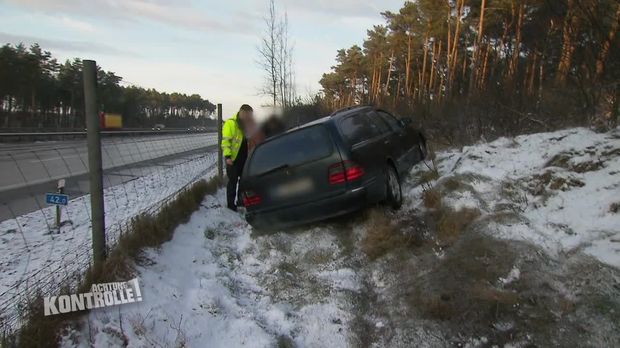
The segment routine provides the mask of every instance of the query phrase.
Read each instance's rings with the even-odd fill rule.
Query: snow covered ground
[[[454,176],[467,177],[471,187],[461,192],[455,192],[450,196],[451,204],[456,207],[475,207],[487,213],[509,211],[518,215],[519,221],[510,224],[496,223],[491,226],[493,235],[505,238],[523,240],[538,245],[554,256],[578,251],[582,251],[610,265],[620,268],[620,212],[613,206],[620,203],[620,131],[604,134],[599,134],[583,128],[521,136],[511,139],[503,138],[491,143],[467,147],[460,151],[441,154],[440,173],[444,174],[440,181]]]
[[[217,196],[208,196],[188,223],[179,227],[171,241],[164,244],[160,250],[150,250],[146,253],[147,265],[138,267],[144,302],[93,312],[85,320],[90,321],[90,330],[70,333],[65,339],[65,345],[89,346],[91,341],[97,347],[119,346],[144,347],[154,346],[225,347],[249,346],[254,347],[268,347],[280,342],[309,346],[346,346],[351,344],[348,335],[353,303],[349,303],[347,294],[358,290],[360,286],[353,270],[344,265],[342,259],[334,259],[342,247],[330,227],[312,229],[291,235],[283,232],[267,236],[253,236],[251,229],[239,215],[224,208],[222,204],[225,200],[224,192],[220,191]],[[306,270],[295,270],[296,261],[286,260],[307,258]],[[320,292],[325,301],[316,302],[315,292]],[[310,277],[303,280],[296,277]]]
[[[56,292],[61,284],[71,284],[88,268],[92,255],[90,225],[90,195],[84,195],[69,202],[62,212],[62,219],[65,223],[58,229],[54,228],[55,208],[49,207],[12,219],[0,222],[0,272],[2,276],[0,280],[0,308],[2,324],[13,325],[18,317],[18,306],[39,289],[46,293]],[[113,246],[118,236],[132,218],[139,214],[156,208],[158,204],[201,176],[213,171],[216,159],[215,153],[194,155],[190,158],[182,157],[172,160],[157,168],[150,168],[147,174],[121,184],[105,189],[104,193],[107,246]]]
[[[253,231],[238,214],[226,210],[223,190],[206,198],[187,224],[178,227],[172,240],[155,249],[148,249],[136,270],[142,288],[143,302],[91,311],[64,332],[61,345],[84,347],[333,347],[366,346],[395,347],[578,346],[618,346],[620,342],[620,214],[614,204],[620,202],[620,130],[600,135],[583,128],[504,139],[437,154],[440,177],[433,183],[441,189],[445,205],[451,209],[478,208],[480,215],[452,246],[435,241],[433,213],[422,204],[423,188],[415,183],[427,167],[418,164],[403,189],[408,201],[397,214],[377,209],[310,226],[264,234]],[[387,226],[402,238],[377,259],[368,256],[368,235]]]

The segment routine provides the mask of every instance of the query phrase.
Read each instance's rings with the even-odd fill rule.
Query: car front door
[[[397,164],[399,174],[404,174],[409,168],[412,161],[410,154],[413,141],[402,123],[392,115],[382,110],[377,110],[376,113],[379,118],[389,125],[391,132],[389,136],[390,137],[391,151]]]

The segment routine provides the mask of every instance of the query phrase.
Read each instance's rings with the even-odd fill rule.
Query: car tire
[[[388,165],[386,171],[386,201],[387,205],[394,210],[398,210],[402,206],[403,200],[401,184],[398,174],[395,169],[393,165]]]

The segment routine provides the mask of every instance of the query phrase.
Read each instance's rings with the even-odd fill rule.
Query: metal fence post
[[[96,62],[92,60],[83,60],[83,74],[85,105],[85,113],[87,128],[88,162],[89,166],[90,194],[91,205],[93,262],[95,267],[100,266],[106,258],[104,208],[102,166],[100,127],[96,95],[97,77]]]
[[[223,155],[221,145],[223,139],[222,132],[222,104],[218,102],[217,107],[217,119],[218,141],[218,156],[217,160],[218,172],[218,176],[221,180],[223,177]]]

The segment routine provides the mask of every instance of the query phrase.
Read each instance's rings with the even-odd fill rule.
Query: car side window
[[[395,131],[400,129],[402,128],[399,122],[395,117],[384,111],[377,111],[377,113],[388,125],[389,123],[390,128]]]
[[[355,114],[357,115],[350,116],[344,119],[340,122],[340,127],[342,134],[345,139],[350,145],[354,145],[366,140],[370,139],[374,137],[379,134],[376,129],[372,127],[370,120],[366,115],[362,114]]]
[[[390,128],[387,123],[378,116],[376,112],[372,111],[368,113],[367,114],[367,115],[370,119],[371,123],[371,127],[373,127],[375,133],[378,134],[384,134],[390,132]]]

